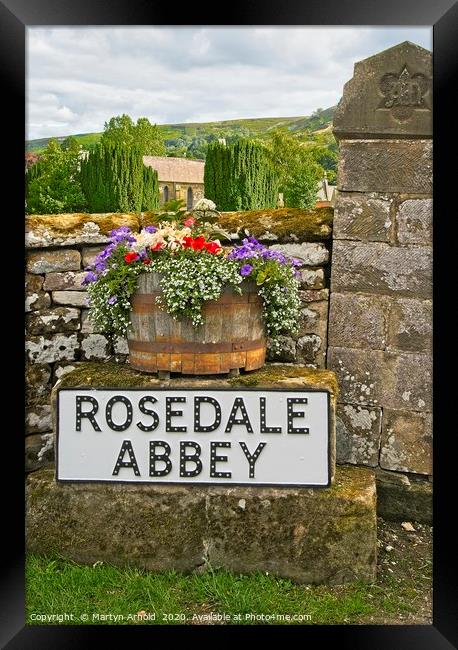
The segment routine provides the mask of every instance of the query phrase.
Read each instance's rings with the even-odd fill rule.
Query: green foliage
[[[50,140],[46,149],[39,161],[28,170],[25,177],[26,210],[27,214],[53,214],[65,212],[80,212],[86,209],[86,202],[79,179],[80,155],[80,147],[74,138],[69,138],[60,146],[57,140]]]
[[[295,137],[279,130],[272,131],[268,147],[270,158],[279,176],[279,191],[283,193],[286,207],[313,208],[316,202],[317,186],[324,174],[324,170],[315,159],[311,150],[305,146]]]
[[[158,207],[159,195],[157,172],[144,166],[141,151],[135,147],[123,145],[104,144],[100,143],[88,156],[81,166],[81,184],[91,212],[138,212],[144,210],[151,210]]]
[[[138,148],[142,155],[162,156],[166,156],[166,150],[161,131],[156,125],[152,125],[147,118],[138,118],[136,125],[130,116],[124,114],[120,116],[112,117],[104,126],[104,131],[101,138],[101,143],[105,145],[118,145]]]
[[[225,145],[218,142],[213,143],[208,147],[204,176],[205,196],[218,204],[219,208],[224,211],[259,209],[276,206],[278,191],[278,181],[277,176],[266,154],[266,150],[261,144],[248,140],[241,139],[230,145]]]

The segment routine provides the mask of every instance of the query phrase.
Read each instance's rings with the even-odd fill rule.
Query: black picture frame
[[[452,137],[456,131],[456,85],[458,26],[458,5],[452,0],[388,0],[381,2],[362,0],[309,0],[284,0],[275,4],[254,0],[209,8],[207,4],[184,7],[139,0],[0,0],[0,42],[4,120],[7,152],[7,181],[4,185],[4,211],[18,226],[10,229],[3,249],[23,250],[22,216],[24,211],[22,174],[24,129],[25,31],[27,27],[42,25],[288,25],[420,25],[433,26],[434,50],[434,340],[434,525],[434,616],[432,626],[308,626],[300,628],[301,642],[318,646],[329,641],[333,633],[337,632],[339,648],[444,650],[458,646],[456,581],[457,569],[455,542],[449,520],[455,521],[454,494],[455,433],[453,408],[455,387],[446,374],[448,355],[446,327],[454,323],[448,312],[454,294],[445,294],[453,280],[447,265],[455,257],[450,229],[456,207],[456,181],[450,177],[456,166],[450,157]],[[102,642],[114,631],[118,642],[147,634],[157,641],[161,633],[148,627],[116,627],[24,626],[24,513],[23,438],[21,434],[21,377],[16,385],[11,378],[14,370],[22,372],[16,360],[5,363],[8,374],[7,386],[3,389],[2,428],[5,440],[2,468],[11,470],[11,476],[3,491],[3,569],[1,575],[0,627],[2,647],[24,650],[31,648],[76,648]],[[8,310],[18,314],[22,312],[22,269],[16,252],[8,272]],[[9,337],[5,353],[11,351],[15,360],[23,357],[22,323],[11,325],[11,318],[4,312]],[[279,631],[283,640],[292,628],[269,627],[267,631],[272,642]],[[227,641],[242,632],[241,628],[229,626],[223,629]],[[244,639],[263,630],[243,627]],[[178,628],[161,630],[171,642]],[[192,643],[196,628],[188,627],[185,632]],[[204,629],[210,638],[222,628]],[[12,397],[19,398],[19,406],[12,407]]]

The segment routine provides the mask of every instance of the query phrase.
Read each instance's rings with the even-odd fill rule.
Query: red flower
[[[159,250],[162,249],[162,243],[157,243],[155,246],[151,247],[151,251],[153,251],[154,252]]]
[[[191,248],[192,246],[193,238],[188,236],[184,236],[186,237],[183,237],[183,247],[186,248]]]
[[[205,246],[206,245],[205,238],[202,236],[197,236],[192,242],[192,246],[193,250],[197,250],[198,251],[202,250]]]
[[[219,253],[222,249],[216,242],[212,241],[211,242],[207,242],[205,245],[205,249],[211,254],[215,254]]]
[[[151,259],[147,257],[142,260],[143,265],[144,264],[147,265],[151,264]]]
[[[125,254],[124,258],[126,263],[130,264],[133,261],[135,261],[139,259],[139,255],[137,253],[133,252]]]

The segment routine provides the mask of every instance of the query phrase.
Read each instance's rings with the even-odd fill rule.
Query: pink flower
[[[195,223],[195,219],[192,217],[190,217],[183,222],[184,226],[188,227],[192,227]]]

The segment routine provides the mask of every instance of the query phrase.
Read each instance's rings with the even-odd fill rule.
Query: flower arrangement
[[[129,228],[123,226],[111,232],[109,244],[96,258],[82,283],[87,285],[90,301],[90,319],[99,330],[110,336],[118,335],[125,336],[130,323],[131,297],[137,288],[137,279],[140,273],[156,272],[160,274],[162,295],[156,300],[174,318],[190,318],[195,328],[203,324],[202,308],[205,301],[218,299],[224,288],[229,287],[241,294],[245,280],[255,281],[262,301],[266,333],[273,340],[283,332],[293,333],[297,328],[300,315],[298,268],[302,264],[300,260],[286,257],[281,252],[269,249],[252,237],[246,237],[239,246],[223,247],[219,238],[212,238],[216,233],[229,238],[228,234],[219,230],[215,224],[218,214],[212,202],[202,198],[191,213],[181,208],[158,215],[158,225],[145,226],[139,234],[133,234]]]

